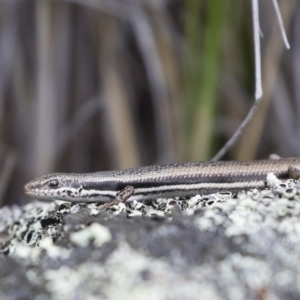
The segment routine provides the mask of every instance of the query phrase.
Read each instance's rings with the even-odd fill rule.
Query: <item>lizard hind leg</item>
[[[124,203],[129,199],[132,194],[134,194],[134,187],[130,186],[127,186],[121,190],[116,194],[116,198],[112,201],[104,204],[99,207],[99,211],[102,211],[107,209],[114,205],[116,205],[120,203]]]

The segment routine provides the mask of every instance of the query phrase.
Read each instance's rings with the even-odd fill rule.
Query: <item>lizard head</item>
[[[62,200],[71,201],[78,196],[80,190],[80,186],[77,179],[75,174],[55,173],[51,173],[53,174],[48,174],[38,177],[27,183],[24,187],[25,194],[29,195],[29,196],[41,199],[51,200],[55,199],[56,200]]]

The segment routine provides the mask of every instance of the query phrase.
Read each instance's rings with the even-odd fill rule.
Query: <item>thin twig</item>
[[[265,51],[266,55],[263,62],[262,71],[263,76],[262,79],[264,83],[264,98],[251,123],[251,127],[249,126],[242,138],[237,154],[237,158],[241,160],[246,160],[253,159],[258,149],[259,141],[261,140],[263,127],[266,121],[266,116],[270,103],[272,94],[274,93],[274,89],[276,85],[276,80],[281,61],[282,52],[284,51],[285,47],[280,38],[278,40],[277,22],[273,22],[271,34],[270,38],[268,40]],[[282,12],[283,18],[287,27],[291,21],[291,16],[295,2],[289,1],[282,5]]]
[[[248,124],[252,118],[260,103],[262,99],[261,97],[260,99],[256,99],[254,104],[250,110],[248,114],[239,127],[233,135],[216,155],[213,157],[211,161],[217,161],[221,159],[225,154],[228,150],[228,149],[232,147],[232,146],[236,141],[242,134],[245,128]]]
[[[278,21],[282,36],[284,43],[287,49],[290,49],[290,46],[288,40],[286,36],[285,30],[284,28],[282,19],[280,11],[278,5],[277,0],[273,0],[273,3],[274,7],[277,17]]]
[[[228,150],[236,141],[241,135],[248,124],[252,118],[260,103],[263,92],[262,92],[261,69],[261,65],[260,42],[260,32],[259,19],[259,15],[258,0],[252,0],[252,6],[253,28],[254,43],[255,65],[255,102],[248,114],[239,127],[233,135],[217,154],[212,158],[212,161],[216,161],[221,159],[225,154]]]
[[[260,42],[260,36],[259,15],[259,11],[258,0],[252,0],[252,7],[253,27],[254,46],[255,62],[255,98],[258,99],[262,97],[263,93],[262,89],[261,72],[261,63]]]

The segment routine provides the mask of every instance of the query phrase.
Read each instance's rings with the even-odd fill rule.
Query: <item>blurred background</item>
[[[231,0],[115,0],[14,1],[0,1],[0,206],[30,201],[23,194],[23,184],[36,176],[50,172],[90,172],[180,161],[210,160],[235,131],[246,115],[254,101],[254,68],[251,2]],[[283,156],[300,156],[300,2],[295,0],[278,0],[291,49],[285,50],[275,12],[271,0],[264,0],[260,2],[260,23],[262,35],[262,56],[263,102],[244,134],[230,150],[224,159],[243,160],[265,158],[272,152]]]

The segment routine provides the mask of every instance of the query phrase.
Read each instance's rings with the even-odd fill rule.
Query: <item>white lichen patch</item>
[[[66,266],[62,266],[56,270],[49,270],[45,272],[45,278],[47,282],[46,285],[47,290],[53,294],[55,300],[76,299],[83,299],[82,297],[78,298],[78,289],[81,283],[82,279],[77,272],[77,270]]]
[[[276,177],[274,173],[269,173],[267,176],[267,182],[270,187],[272,187],[277,186],[281,184],[281,181]]]
[[[87,247],[91,241],[95,247],[99,247],[103,244],[110,241],[112,237],[109,229],[105,227],[98,223],[94,223],[89,226],[77,232],[75,232],[70,235],[70,239],[74,244],[79,246],[82,247]]]
[[[47,237],[40,241],[39,246],[42,249],[46,250],[49,257],[53,258],[54,259],[60,258],[62,259],[66,259],[70,257],[71,251],[72,250],[56,246],[53,242],[51,238]]]
[[[93,204],[88,204],[87,207],[90,211],[90,215],[93,216],[95,216],[99,214],[100,212],[100,211],[95,203],[91,203]]]
[[[215,286],[205,281],[204,270],[197,267],[191,267],[185,277],[182,278],[181,269],[172,267],[172,265],[159,259],[149,257],[131,248],[128,244],[123,242],[119,244],[118,249],[112,254],[107,262],[106,269],[114,283],[103,287],[106,295],[109,295],[109,299],[117,300],[118,299],[130,299],[134,300],[153,299],[161,300],[166,299],[185,299],[194,300],[199,299],[199,295],[205,299],[218,299],[220,296]],[[180,281],[180,285],[173,284]],[[144,275],[147,279],[143,279]]]
[[[80,209],[80,205],[78,204],[74,204],[76,205],[72,205],[70,211],[71,214],[76,214]]]

